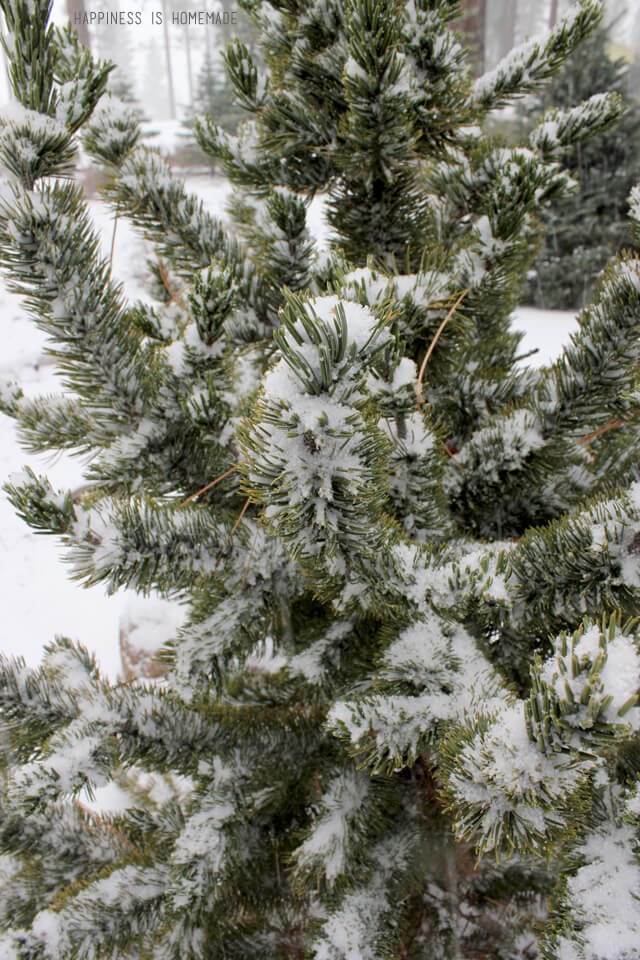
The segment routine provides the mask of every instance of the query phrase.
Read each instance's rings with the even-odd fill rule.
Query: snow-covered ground
[[[514,320],[514,327],[524,332],[524,336],[521,347],[522,355],[534,350],[535,354],[528,358],[528,363],[534,366],[542,366],[556,359],[561,352],[563,345],[569,341],[570,334],[577,329],[577,321],[575,312],[559,311],[545,311],[534,308],[521,306],[515,311]]]
[[[0,491],[0,652],[23,656],[32,666],[38,664],[43,646],[59,633],[79,640],[96,653],[104,672],[115,678],[121,669],[118,637],[120,620],[146,622],[140,600],[128,592],[108,598],[101,587],[86,589],[70,580],[61,556],[61,547],[53,537],[35,535],[14,513],[4,493]],[[26,316],[18,299],[0,282],[0,312],[5,350],[0,360],[0,378],[18,379],[27,394],[51,393],[60,389],[52,367],[45,358],[45,338]],[[0,484],[28,464],[37,472],[46,473],[55,485],[71,489],[80,482],[82,463],[67,457],[45,458],[25,453],[19,446],[12,421],[0,413]],[[516,326],[526,331],[523,353],[538,347],[539,351],[529,362],[543,364],[556,356],[576,324],[573,314],[549,313],[523,307],[516,314]],[[115,237],[114,272],[131,297],[144,297],[145,253],[143,244],[126,223],[119,221]],[[223,180],[191,179],[189,184],[217,216],[223,213],[230,186]],[[113,215],[97,201],[92,202],[93,217],[103,236],[105,253],[109,252],[113,230]],[[321,205],[315,203],[309,215],[313,231],[322,229]]]

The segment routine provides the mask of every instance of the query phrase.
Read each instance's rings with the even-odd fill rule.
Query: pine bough
[[[544,119],[525,145],[506,148],[487,139],[480,125],[490,110],[541,86],[602,15],[596,0],[580,1],[549,35],[517,49],[491,73],[474,82],[452,25],[458,10],[454,0],[327,0],[252,4],[265,38],[266,66],[259,68],[240,41],[226,53],[230,77],[249,118],[235,139],[204,118],[198,136],[236,185],[233,228],[217,221],[140,139],[135,114],[106,93],[109,65],[93,63],[71,34],[52,30],[44,0],[3,0],[15,103],[1,125],[0,265],[49,339],[67,391],[62,398],[27,399],[16,384],[3,385],[1,408],[16,419],[27,448],[92,453],[83,490],[59,491],[28,469],[6,486],[16,509],[34,529],[60,537],[79,580],[164,594],[190,604],[187,624],[164,654],[170,671],[160,683],[108,683],[82,646],[58,638],[35,670],[5,658],[0,668],[2,742],[0,952],[13,960],[159,960],[461,958],[620,960],[640,957],[638,826],[640,527],[638,364],[640,353],[640,263],[631,252],[610,263],[571,343],[553,365],[534,371],[523,364],[509,319],[531,259],[536,211],[572,186],[557,162],[564,148],[617,119],[620,100],[607,94]],[[154,302],[128,303],[105,258],[72,167],[78,138],[109,174],[106,197],[154,246]],[[131,802],[119,813],[97,815],[85,797],[113,779],[130,787]],[[322,255],[305,225],[308,201],[322,191],[334,240]],[[636,243],[640,243],[639,190],[630,198]]]

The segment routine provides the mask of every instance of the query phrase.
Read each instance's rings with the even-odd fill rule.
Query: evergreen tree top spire
[[[531,259],[539,206],[572,184],[557,162],[557,150],[609,124],[621,113],[619,97],[606,95],[544,118],[525,144],[506,149],[477,126],[492,107],[541,85],[600,19],[600,4],[581,0],[547,37],[515,51],[489,75],[474,82],[452,25],[459,6],[446,0],[322,0],[308,8],[286,0],[255,6],[265,28],[266,78],[240,43],[227,52],[227,68],[249,118],[235,139],[204,120],[201,145],[221,159],[238,188],[233,229],[212,217],[157,153],[139,144],[135,113],[97,105],[109,73],[48,25],[47,4],[4,0],[14,90],[22,106],[4,118],[0,146],[9,181],[0,198],[0,265],[49,339],[69,392],[54,403],[7,385],[0,396],[30,449],[92,452],[85,487],[74,496],[27,469],[5,488],[18,511],[34,529],[59,537],[80,581],[163,593],[188,605],[188,621],[163,653],[169,671],[160,683],[109,683],[84,648],[62,638],[49,645],[38,670],[1,658],[0,948],[12,960],[365,960],[476,957],[605,960],[634,955],[640,927],[629,907],[640,889],[636,851],[640,656],[636,621],[640,597],[637,368],[640,345],[640,262],[630,253],[613,260],[558,362],[536,371],[521,364],[510,315]],[[156,247],[155,303],[128,303],[101,251],[81,190],[68,178],[78,132],[91,156],[110,172],[105,197]],[[306,220],[309,200],[325,191],[333,237],[330,253],[319,252]],[[85,796],[115,778],[130,794],[124,810],[97,816]],[[640,199],[632,193],[633,230],[640,231]],[[69,65],[79,76],[72,106]]]

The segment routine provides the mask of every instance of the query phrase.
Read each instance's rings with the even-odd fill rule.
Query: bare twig
[[[623,425],[624,421],[620,419],[614,419],[584,437],[580,438],[579,442],[586,445],[595,439],[611,430]]]
[[[251,498],[247,498],[238,517],[235,522],[231,530],[229,535],[229,539],[231,539],[239,526],[251,502]]]
[[[249,496],[245,502],[238,517],[234,523],[224,544],[219,551],[216,563],[216,568],[224,555],[224,552],[230,544],[234,534],[238,528],[251,502],[251,498]]]
[[[234,464],[233,466],[206,485],[197,491],[182,502],[183,506],[193,501],[201,495],[214,487],[237,469],[238,465]]]
[[[116,211],[114,218],[113,229],[111,241],[110,252],[110,263],[111,269],[113,266],[113,262],[115,246],[117,228],[118,220],[118,215]]]
[[[513,359],[513,364],[527,359],[539,353],[541,348],[532,348],[526,352],[518,355]]]
[[[158,256],[157,258],[159,274],[163,284],[170,297],[170,303],[173,302],[177,303],[182,309],[185,309],[185,304],[181,296],[180,291],[176,288],[172,282],[166,267],[162,259]]]
[[[251,547],[250,551],[245,568],[241,585],[243,587],[246,585],[248,578],[252,560],[254,555],[257,543],[260,528],[256,525],[256,530]]]
[[[418,399],[418,403],[420,406],[424,404],[424,398],[422,394],[422,387],[425,370],[429,360],[438,341],[446,326],[458,307],[469,292],[467,287],[459,296],[441,323],[432,340],[422,363],[420,369],[416,386],[416,392]]]

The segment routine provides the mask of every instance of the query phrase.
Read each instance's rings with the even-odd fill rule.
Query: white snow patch
[[[355,770],[346,770],[338,775],[328,786],[323,797],[323,813],[315,823],[308,837],[295,851],[294,856],[301,868],[319,861],[330,886],[344,871],[347,860],[347,845],[351,828],[351,822],[361,809],[369,792],[370,777]]]
[[[640,957],[640,866],[634,852],[636,848],[635,830],[628,824],[605,823],[598,831],[593,832],[579,849],[586,862],[568,882],[570,913],[579,923],[580,932],[573,941],[563,937],[558,946],[557,957],[561,960],[636,960]]]

